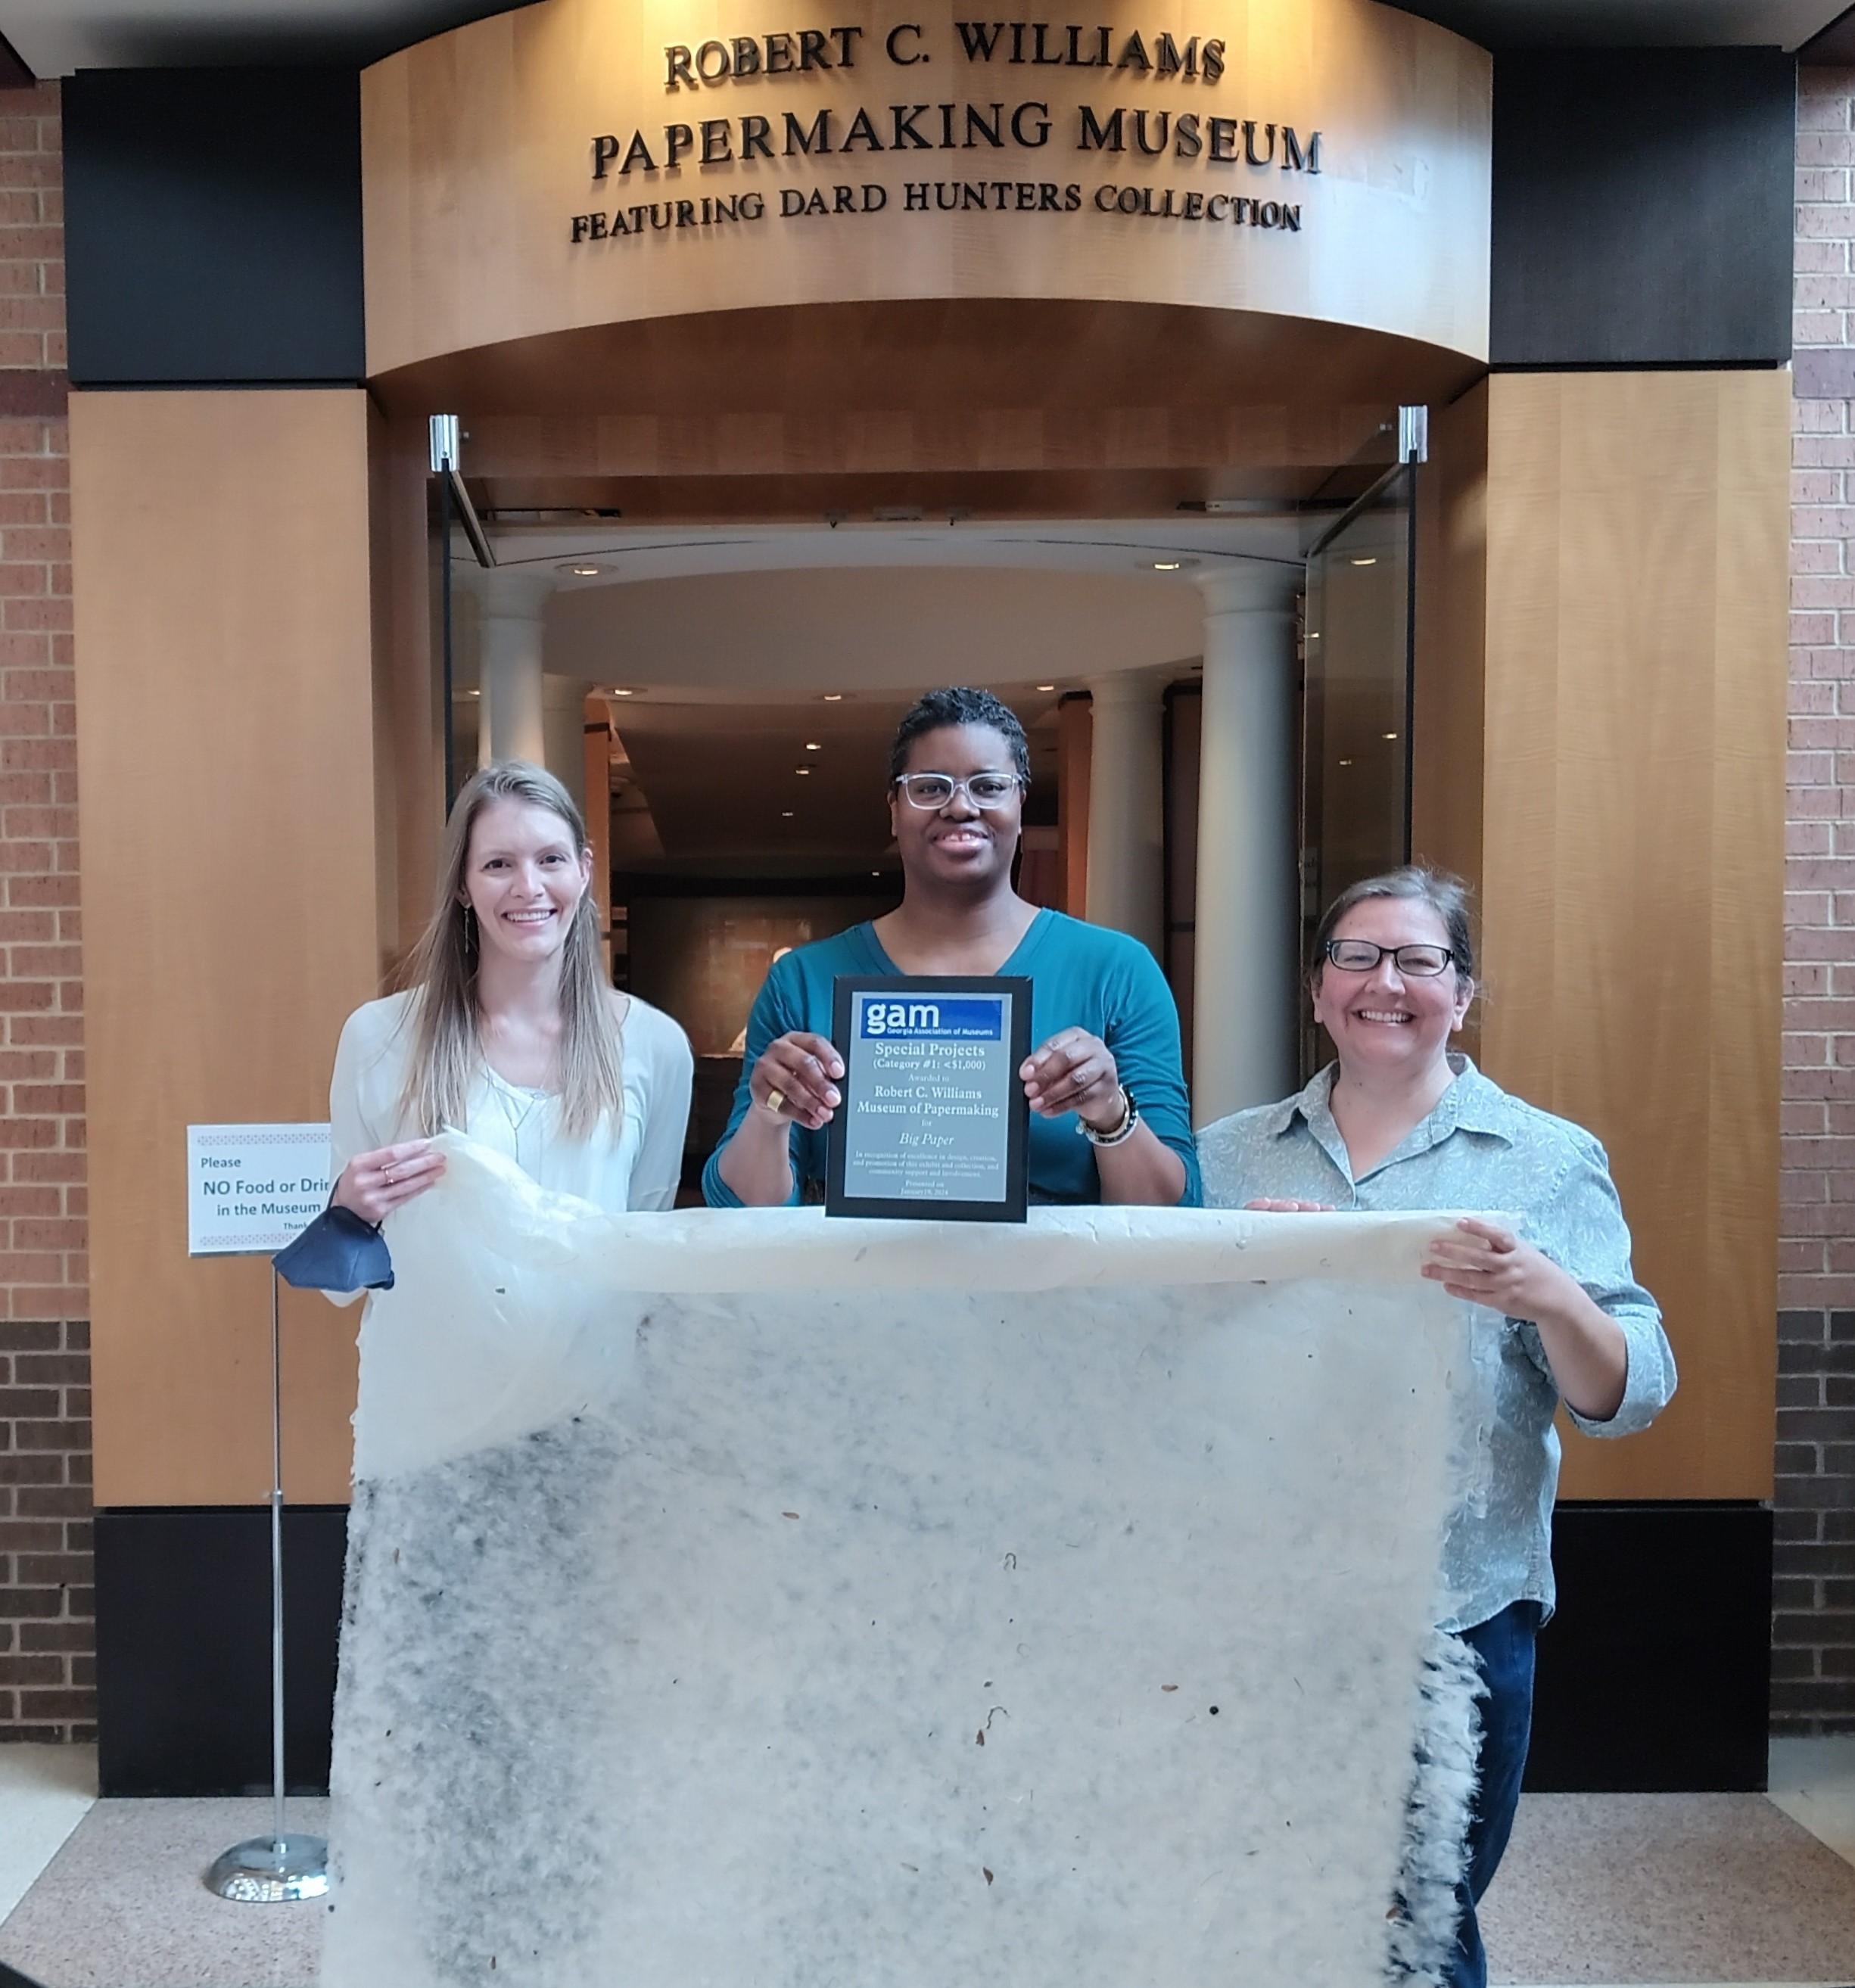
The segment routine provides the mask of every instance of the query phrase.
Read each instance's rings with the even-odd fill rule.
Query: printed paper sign
[[[286,1246],[325,1209],[330,1189],[331,1151],[330,1126],[325,1124],[191,1125],[188,1129],[188,1218],[189,1256],[270,1254]]]

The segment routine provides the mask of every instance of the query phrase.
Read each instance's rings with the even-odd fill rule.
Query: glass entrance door
[[[443,801],[446,817],[459,785],[474,763],[473,758],[459,748],[457,702],[458,620],[459,598],[456,582],[460,499],[467,505],[459,468],[459,424],[456,417],[440,415],[429,418],[430,472],[426,486],[427,561],[432,660],[436,708],[443,714]]]
[[[1305,693],[1299,844],[1304,958],[1324,906],[1353,882],[1410,860],[1411,843],[1411,693],[1413,661],[1414,485],[1419,465],[1410,458],[1392,467],[1318,540],[1307,561],[1303,640]],[[1325,1059],[1311,1018],[1302,1026],[1302,1062],[1304,1080]]]
[[[460,424],[455,415],[430,418],[430,474],[427,487],[428,556],[433,671],[438,708],[444,714],[444,793],[446,815],[459,788],[478,767],[482,729],[488,717],[481,695],[475,637],[476,597],[459,576],[496,566],[496,557],[462,478],[459,465]]]

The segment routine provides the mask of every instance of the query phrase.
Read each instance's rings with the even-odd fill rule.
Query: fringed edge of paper
[[[1467,1841],[1477,1782],[1481,1723],[1478,1702],[1487,1692],[1475,1653],[1459,1635],[1437,1628],[1425,1651],[1420,1683],[1416,1769],[1405,1818],[1400,1895],[1390,1922],[1386,1980],[1439,1988],[1457,1939],[1459,1912],[1457,1887],[1467,1866]]]

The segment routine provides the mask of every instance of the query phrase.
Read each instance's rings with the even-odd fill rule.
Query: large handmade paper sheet
[[[1234,1981],[1362,1987],[1384,1978],[1392,1952],[1434,1963],[1448,1928],[1390,1919],[1399,1888],[1445,1892],[1460,1839],[1468,1679],[1437,1651],[1438,1543],[1474,1465],[1461,1311],[1416,1274],[1436,1217],[1292,1217],[1137,1210],[1040,1209],[1026,1229],[845,1222],[789,1210],[612,1217],[536,1189],[505,1161],[458,1142],[444,1185],[394,1218],[398,1283],[366,1318],[330,1834],[338,1877],[322,1978],[339,1988],[1219,1988]],[[1411,1804],[1420,1743],[1434,1764]]]

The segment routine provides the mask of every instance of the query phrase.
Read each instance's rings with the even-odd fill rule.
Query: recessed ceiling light
[[[624,698],[631,697],[638,694],[635,688],[628,687],[614,687],[611,693],[613,696]]]
[[[1389,731],[1382,735],[1386,741],[1395,741],[1399,738],[1400,735],[1396,731]]]
[[[1183,556],[1152,562],[1153,570],[1160,572],[1175,572],[1198,565],[1200,562],[1197,557]]]
[[[817,752],[821,750],[821,744],[817,742],[805,742],[804,749],[809,752]]]
[[[794,810],[781,810],[782,819],[792,819],[794,816]]]
[[[873,870],[870,874],[872,877],[879,878],[882,874],[880,870]]]
[[[796,774],[801,776],[808,776],[812,769],[807,766],[801,765],[794,769]]]
[[[1353,557],[1349,563],[1356,567],[1369,567],[1376,565],[1377,562],[1376,556]]]
[[[480,689],[471,689],[467,695],[472,698],[480,698],[482,693]]]
[[[844,701],[844,693],[826,693],[823,695],[821,701],[832,702]]]
[[[606,570],[602,566],[582,560],[563,562],[555,568],[557,572],[577,577],[591,577],[601,576]]]
[[[1341,758],[1337,763],[1342,768],[1350,767],[1354,763],[1351,758]]]
[[[1042,683],[1034,685],[1036,690],[1041,692],[1054,691],[1057,687],[1054,683]]]

